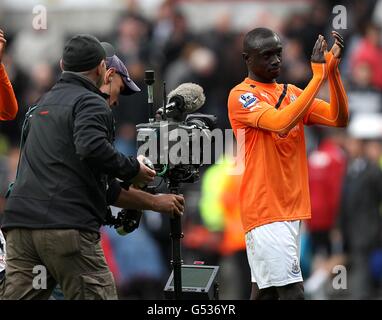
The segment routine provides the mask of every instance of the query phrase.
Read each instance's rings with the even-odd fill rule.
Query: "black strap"
[[[283,87],[283,91],[275,107],[277,109],[279,108],[282,102],[286,95],[287,91],[288,84],[284,84]]]

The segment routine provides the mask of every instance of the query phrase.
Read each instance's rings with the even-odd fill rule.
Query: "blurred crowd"
[[[319,127],[306,129],[313,219],[306,224],[302,244],[302,261],[307,297],[312,299],[349,298],[382,298],[382,31],[382,15],[376,12],[382,10],[382,0],[360,1],[344,1],[347,11],[347,29],[338,30],[345,38],[345,53],[340,66],[349,100],[351,119],[348,129],[325,130]],[[147,95],[144,80],[144,71],[151,68],[156,71],[155,95],[157,104],[161,106],[162,94],[161,82],[165,81],[168,92],[184,82],[196,82],[203,87],[207,100],[200,112],[217,115],[219,128],[230,128],[227,115],[226,103],[230,89],[246,77],[246,68],[241,57],[243,36],[248,30],[233,29],[230,11],[224,11],[211,28],[197,31],[191,28],[182,4],[188,1],[163,1],[154,16],[149,18],[140,11],[139,1],[129,1],[108,34],[99,38],[114,45],[120,58],[126,63],[131,77],[142,88],[142,93],[122,98],[115,112],[117,131],[116,144],[121,152],[130,155],[135,154],[135,125],[148,121]],[[199,259],[210,265],[221,265],[220,295],[222,299],[248,299],[250,291],[250,277],[235,193],[238,184],[227,176],[225,166],[229,166],[229,158],[221,166],[214,165],[202,167],[201,182],[183,187],[186,200],[184,223],[183,259],[188,265]],[[0,123],[0,191],[3,196],[9,183],[14,177],[18,159],[18,146],[22,122],[27,108],[35,103],[56,81],[60,72],[59,61],[64,43],[73,33],[26,30],[13,30],[0,22],[0,27],[7,32],[8,44],[7,53],[3,60],[15,90],[20,108],[16,121]],[[139,229],[124,237],[117,235],[114,229],[103,228],[103,242],[108,261],[116,278],[121,297],[132,299],[162,298],[163,289],[171,270],[171,247],[169,221],[159,214],[144,216]],[[278,82],[291,83],[304,88],[311,76],[309,61],[317,34],[325,35],[330,47],[334,1],[306,1],[306,10],[292,11],[284,18],[275,15],[269,23],[253,21],[252,27],[261,26],[276,28],[283,41],[283,70]],[[335,265],[345,265],[347,272],[346,290],[335,290],[332,285]],[[328,87],[322,89],[319,96],[329,101]],[[0,198],[0,213],[5,199]]]

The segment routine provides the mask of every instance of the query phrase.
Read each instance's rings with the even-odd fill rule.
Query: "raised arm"
[[[326,63],[328,66],[328,76],[330,92],[330,103],[321,100],[312,107],[309,113],[308,118],[305,122],[308,124],[317,124],[335,127],[343,127],[347,126],[349,118],[348,105],[348,99],[342,83],[338,66],[344,45],[341,35],[334,31],[332,32],[335,42],[331,50],[325,54]]]

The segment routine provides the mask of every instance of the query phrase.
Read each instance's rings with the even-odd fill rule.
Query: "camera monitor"
[[[182,283],[182,299],[187,300],[191,300],[195,299],[202,300],[213,300],[217,299],[218,287],[217,278],[219,266],[195,265],[182,265],[181,271]],[[173,277],[174,273],[172,272],[168,280],[164,290],[165,298],[168,299],[173,299],[174,291],[174,279]]]

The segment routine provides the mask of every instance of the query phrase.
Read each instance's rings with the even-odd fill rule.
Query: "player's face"
[[[257,45],[255,49],[251,50],[246,60],[248,68],[252,74],[254,74],[256,79],[262,82],[273,82],[279,75],[281,70],[282,56],[282,45],[279,37],[275,34],[274,36],[266,38],[260,41]]]

